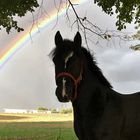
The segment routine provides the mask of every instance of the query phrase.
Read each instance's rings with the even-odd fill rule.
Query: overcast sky
[[[70,28],[70,26],[75,19],[74,15],[69,13],[71,21],[70,24],[64,15],[58,18],[57,24],[55,20],[45,28],[37,33],[35,37],[27,43],[0,69],[0,109],[5,108],[30,108],[34,109],[40,106],[43,106],[49,108],[58,107],[69,106],[69,104],[65,105],[58,102],[55,96],[54,66],[50,59],[48,55],[53,48],[55,47],[54,42],[54,36],[57,30],[59,30],[64,38],[72,39],[77,31],[77,27]],[[125,42],[118,39],[114,39],[110,42],[100,39],[92,34],[88,34],[89,39],[89,48],[94,54],[99,67],[101,68],[103,73],[112,84],[115,90],[122,93],[130,93],[140,91],[140,51],[133,51],[129,49],[129,46],[138,43],[133,41],[129,42]],[[87,0],[87,3],[77,6],[77,11],[82,17],[86,16],[91,21],[105,30],[116,30],[115,23],[116,20],[114,15],[111,17],[103,13],[100,8],[99,8],[92,3]],[[18,35],[15,31],[12,31],[10,35],[7,35],[2,29],[0,40],[0,49],[4,47]],[[28,16],[19,21],[21,25],[25,25],[32,24],[31,15]],[[128,25],[126,32],[134,32],[134,25]],[[49,8],[54,9],[53,4],[51,4],[51,7],[47,8],[49,14]],[[83,46],[87,46],[85,44],[83,38]]]

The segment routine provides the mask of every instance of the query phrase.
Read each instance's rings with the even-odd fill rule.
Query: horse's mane
[[[82,51],[86,57],[88,62],[88,66],[91,72],[101,81],[103,85],[109,87],[107,88],[112,88],[112,86],[109,82],[104,76],[100,68],[98,67],[94,57],[90,52],[91,51],[89,51],[83,47],[81,47]]]
[[[91,72],[100,80],[103,85],[109,88],[112,88],[112,86],[104,76],[102,73],[100,68],[98,67],[94,57],[93,56],[90,52],[91,51],[89,51],[83,47],[80,47],[78,50],[78,54],[82,56],[83,55],[85,55],[86,59],[87,57],[88,66]],[[65,39],[64,42],[63,41],[65,47],[58,47],[60,46],[55,47],[53,51],[51,53],[52,59],[56,56],[57,56],[56,59],[59,59],[61,55],[67,53],[67,51],[73,50],[75,48],[73,47],[74,43],[72,41]]]

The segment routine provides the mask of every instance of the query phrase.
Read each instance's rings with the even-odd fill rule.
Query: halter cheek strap
[[[71,74],[67,72],[62,72],[57,75],[56,78],[57,79],[61,77],[68,77],[72,79],[74,83],[75,88],[75,92],[74,96],[71,100],[72,102],[76,99],[78,94],[77,91],[78,85],[82,79],[82,75],[83,71],[82,68],[79,76],[77,79]]]

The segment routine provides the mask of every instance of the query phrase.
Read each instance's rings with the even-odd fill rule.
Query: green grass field
[[[43,114],[0,114],[0,140],[77,140],[73,129],[72,114],[49,114],[51,115]]]

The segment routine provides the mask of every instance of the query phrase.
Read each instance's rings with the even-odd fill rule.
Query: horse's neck
[[[76,100],[73,104],[74,110],[80,114],[81,112],[81,115],[85,114],[88,110],[90,113],[90,107],[92,111],[96,105],[97,107],[99,103],[99,107],[100,106],[99,99],[103,98],[105,97],[102,97],[100,89],[100,81],[97,80],[93,73],[89,71],[85,71],[87,72],[84,72],[83,77],[83,81],[82,79],[81,84],[78,89],[78,96]]]

